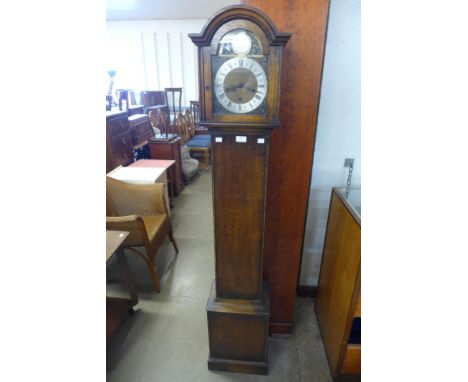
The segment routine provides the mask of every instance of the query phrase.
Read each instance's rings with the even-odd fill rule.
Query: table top
[[[128,167],[138,168],[139,167],[158,167],[166,169],[170,168],[171,166],[175,164],[175,160],[165,160],[145,159],[141,159],[134,162],[127,166]]]
[[[125,167],[119,166],[106,175],[118,180],[129,183],[138,184],[143,184],[154,183],[164,174],[165,177],[166,167],[137,167],[129,166]]]
[[[120,246],[129,234],[129,232],[123,231],[116,231],[106,230],[106,262],[110,259],[115,252]]]

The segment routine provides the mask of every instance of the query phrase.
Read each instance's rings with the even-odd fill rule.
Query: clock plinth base
[[[268,375],[268,362],[253,362],[233,360],[228,360],[212,358],[210,357],[208,360],[208,369],[214,371],[224,371],[242,373],[253,374]]]
[[[213,283],[207,307],[210,353],[208,364],[208,370],[219,370],[244,373],[259,374],[268,374],[268,328],[270,307],[269,302],[269,292],[267,283],[263,283],[261,296],[259,300],[226,299],[216,297],[215,281]]]

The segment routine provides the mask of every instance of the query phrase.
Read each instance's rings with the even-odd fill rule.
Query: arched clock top
[[[245,5],[235,5],[223,9],[210,18],[205,25],[200,33],[193,33],[188,35],[197,46],[208,46],[212,45],[212,41],[216,33],[221,27],[226,25],[229,21],[243,20],[247,20],[258,26],[263,32],[268,41],[269,45],[285,45],[292,34],[279,32],[266,14],[255,8]]]

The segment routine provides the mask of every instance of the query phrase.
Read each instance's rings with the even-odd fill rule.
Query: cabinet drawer
[[[154,133],[151,126],[149,122],[144,122],[146,123],[139,124],[135,126],[130,126],[130,129],[132,133],[132,136],[133,144],[136,145],[145,141],[149,139],[150,138],[154,137]]]
[[[149,121],[134,126],[130,126],[130,128],[136,135],[140,135],[144,133],[151,132],[153,131],[151,125]]]
[[[341,373],[346,374],[361,374],[361,345],[348,344],[345,351],[345,354],[342,366]]]
[[[130,131],[127,132],[113,137],[111,137],[111,141],[112,151],[114,152],[119,151],[123,149],[128,146],[130,146],[131,148],[132,143],[132,139]]]
[[[146,131],[137,136],[133,135],[132,134],[133,145],[137,145],[149,140],[149,139],[154,137],[154,135],[153,133],[149,131]]]
[[[121,165],[125,166],[126,165],[133,161],[133,151],[131,146],[128,147],[121,150],[113,153],[113,161],[114,167]]]
[[[126,116],[125,117],[117,118],[113,119],[109,121],[110,129],[110,135],[112,136],[117,135],[124,132],[128,130],[128,120]]]

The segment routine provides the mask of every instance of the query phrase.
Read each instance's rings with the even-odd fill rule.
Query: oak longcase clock
[[[268,370],[268,340],[269,298],[268,284],[262,280],[263,245],[269,141],[272,129],[279,127],[280,78],[283,47],[291,36],[287,33],[279,33],[266,15],[250,6],[234,6],[222,9],[208,21],[200,34],[188,35],[198,47],[200,94],[200,125],[208,128],[211,136],[216,277],[208,300],[207,307],[210,353],[208,361],[208,369],[266,374]]]

